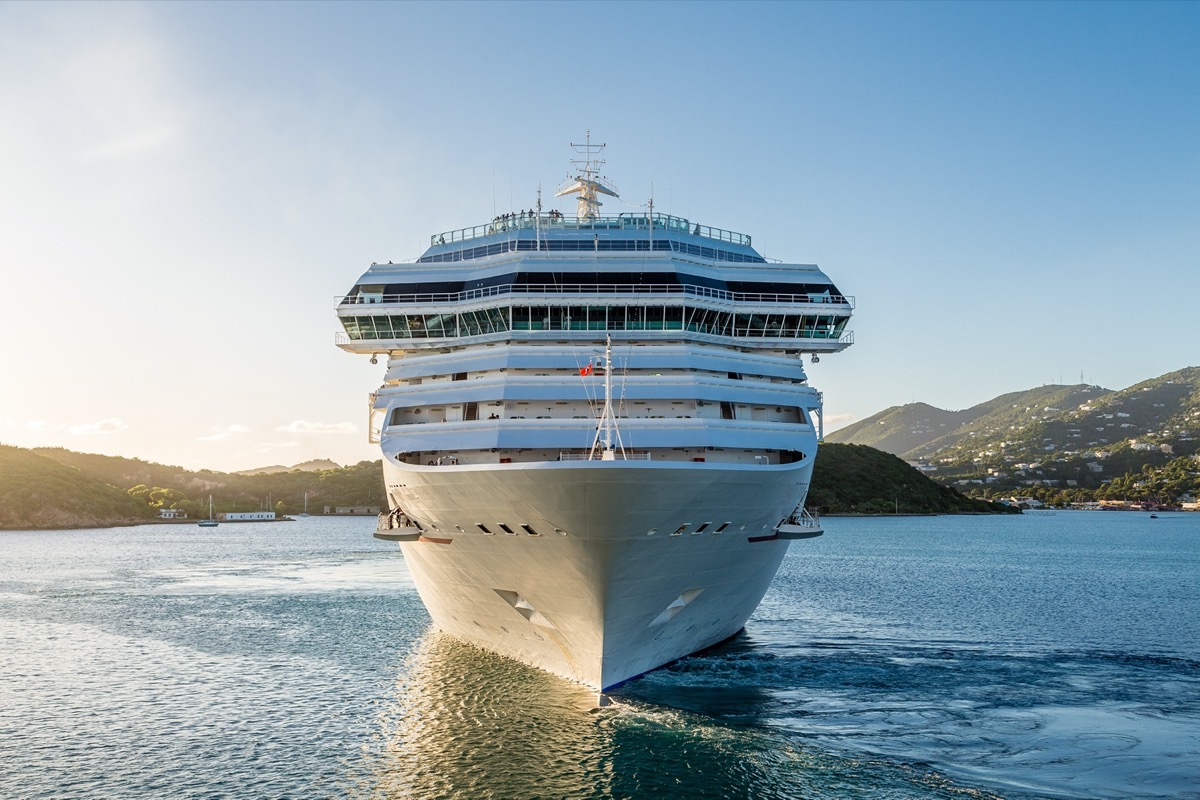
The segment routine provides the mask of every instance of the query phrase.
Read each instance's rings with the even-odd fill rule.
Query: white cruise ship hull
[[[338,303],[338,347],[388,362],[382,385],[370,397],[367,435],[381,446],[389,511],[377,536],[399,542],[423,600],[438,628],[475,644],[602,691],[739,632],[764,595],[792,540],[820,534],[803,507],[823,426],[823,398],[809,382],[804,363],[850,347],[853,303],[817,265],[769,260],[754,248],[749,235],[646,209],[602,215],[600,197],[620,197],[601,172],[603,147],[574,143],[571,177],[554,196],[576,196],[574,216],[538,205],[493,217],[491,222],[432,234],[428,248],[415,260],[373,262]]]
[[[602,691],[645,672],[719,642],[738,632],[761,601],[789,545],[774,532],[807,492],[813,460],[787,465],[751,465],[584,461],[441,467],[411,466],[384,459],[388,492],[415,518],[425,520],[421,539],[400,545],[423,602],[439,628],[479,646]]]

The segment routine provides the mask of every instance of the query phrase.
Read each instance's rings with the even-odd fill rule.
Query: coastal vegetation
[[[980,499],[972,499],[952,488],[940,485],[926,477],[895,455],[864,445],[826,443],[819,449],[806,505],[812,510],[825,514],[923,514],[1006,513],[1012,509]]]
[[[144,522],[153,518],[156,512],[145,503],[100,478],[32,451],[0,444],[0,529],[25,529],[99,527]]]
[[[1054,506],[1105,501],[1121,501],[1171,506],[1200,499],[1200,369],[1191,366],[1116,392],[1093,385],[1051,386],[1006,394],[958,413],[919,403],[894,407],[831,434],[817,455],[807,506],[821,513],[892,514],[994,513],[1002,507],[992,501],[1020,496]],[[322,460],[292,467],[274,466],[237,473],[197,471],[135,459],[80,453],[60,448],[25,449],[0,444],[0,530],[114,526],[155,521],[163,509],[174,509],[192,519],[207,516],[209,495],[220,512],[272,510],[281,515],[318,514],[341,507],[387,507],[379,461],[366,461],[344,467]]]
[[[326,506],[385,506],[384,490],[379,462],[366,461],[345,467],[256,474],[225,473],[207,470],[191,471],[179,467],[119,457],[80,453],[60,448],[24,449],[0,445],[0,529],[31,529],[110,526],[148,522],[158,519],[161,509],[176,509],[192,520],[207,516],[209,495],[218,512],[238,512],[270,509],[283,516],[304,511],[306,494],[309,513],[322,513]]]
[[[270,509],[281,515],[298,515],[307,505],[309,513],[319,515],[340,507],[386,507],[380,461],[367,461],[344,467],[318,461],[317,468],[226,473],[204,470],[196,471],[134,459],[81,453],[60,448],[24,449],[0,445],[0,529],[31,529],[109,526],[150,522],[159,518],[160,509],[176,509],[192,520],[207,516],[209,495],[220,512]],[[821,513],[908,514],[995,512],[1003,507],[965,497],[957,491],[937,485],[894,456],[869,447],[852,445],[825,445],[817,457],[808,506]]]

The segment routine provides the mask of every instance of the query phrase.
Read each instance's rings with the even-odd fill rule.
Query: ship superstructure
[[[381,536],[398,540],[423,601],[438,627],[489,649],[602,690],[737,633],[760,602],[792,539],[819,533],[801,513],[821,432],[821,396],[807,381],[803,358],[842,350],[853,341],[846,328],[853,305],[816,266],[768,262],[754,249],[748,236],[647,210],[601,215],[599,196],[618,197],[615,187],[598,174],[597,146],[588,142],[584,160],[559,193],[579,196],[573,216],[534,207],[473,227],[438,233],[415,263],[373,264],[337,306],[344,331],[336,343],[347,351],[388,359],[384,383],[371,399],[371,437],[381,445],[389,505]]]

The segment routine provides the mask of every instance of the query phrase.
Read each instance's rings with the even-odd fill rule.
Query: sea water
[[[372,539],[373,519],[312,517],[285,523],[147,526],[107,530],[0,533],[0,797],[7,798],[1157,798],[1200,798],[1200,514],[1062,513],[1009,517],[827,519],[825,537],[793,543],[772,588],[742,634],[722,646],[628,682],[601,708],[588,690],[433,632],[396,546]]]

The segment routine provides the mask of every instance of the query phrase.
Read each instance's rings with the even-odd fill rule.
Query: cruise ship
[[[545,210],[539,197],[528,209],[502,214],[483,224],[434,234],[424,254],[406,263],[373,263],[338,304],[338,347],[387,362],[383,385],[370,398],[370,437],[381,446],[389,513],[382,514],[377,537],[398,541],[417,589],[436,626],[468,642],[602,691],[726,639],[740,631],[765,594],[792,540],[821,534],[803,506],[822,433],[822,395],[808,383],[804,364],[850,346],[852,303],[817,266],[769,261],[752,246],[751,236],[655,212],[652,201],[619,214],[601,213],[620,194],[602,173],[603,147],[587,137],[556,197],[574,197],[573,211]]]

